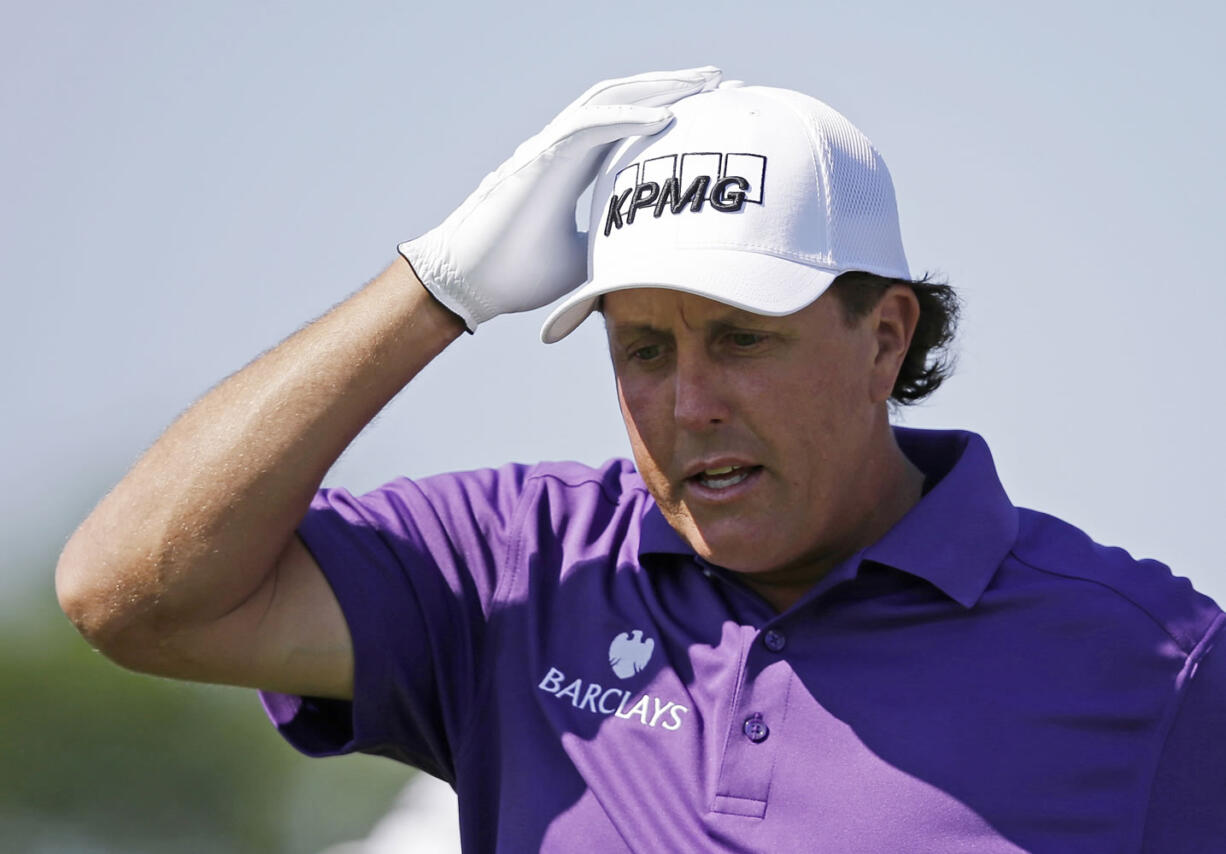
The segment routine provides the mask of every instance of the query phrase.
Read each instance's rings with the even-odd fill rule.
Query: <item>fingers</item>
[[[713,65],[696,68],[668,71],[649,72],[632,76],[602,81],[590,88],[568,107],[567,111],[589,105],[634,104],[646,106],[664,106],[695,94],[715,88],[722,78],[722,71]]]
[[[660,132],[672,121],[672,113],[667,107],[618,104],[614,105],[590,105],[579,107],[560,116],[547,129],[552,138],[547,145],[560,153],[586,151],[629,136],[651,135]]]
[[[689,69],[651,72],[599,82],[564,110],[530,143],[538,149],[571,154],[593,150],[604,144],[629,136],[651,135],[665,129],[671,120],[671,113],[666,107],[686,97],[717,88],[722,78],[722,71],[713,65]]]

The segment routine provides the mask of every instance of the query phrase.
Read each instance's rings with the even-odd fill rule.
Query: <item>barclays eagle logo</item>
[[[609,663],[615,674],[622,679],[628,679],[644,669],[651,658],[654,648],[654,640],[650,638],[644,639],[642,631],[637,629],[632,632],[623,632],[614,638],[609,649]]]

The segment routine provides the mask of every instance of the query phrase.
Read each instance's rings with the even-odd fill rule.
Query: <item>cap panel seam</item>
[[[832,205],[832,188],[829,166],[832,158],[828,138],[811,122],[811,117],[807,116],[785,97],[781,97],[767,88],[759,93],[784,107],[792,118],[799,124],[801,132],[809,141],[808,154],[814,177],[818,184],[815,189],[821,196],[824,217],[823,226],[825,231],[824,244],[827,248],[827,257],[833,259],[832,233],[830,226],[833,214]]]

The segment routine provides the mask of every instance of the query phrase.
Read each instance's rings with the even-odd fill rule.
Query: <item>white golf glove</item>
[[[434,297],[464,320],[469,331],[499,314],[526,311],[546,305],[586,280],[586,240],[574,225],[577,199],[590,182],[612,143],[629,136],[654,134],[665,128],[673,117],[666,105],[717,86],[722,73],[716,67],[703,68],[650,73],[598,83],[562,111],[542,131],[519,146],[510,158],[483,180],[474,192],[441,224],[423,236],[399,245],[399,250]]]

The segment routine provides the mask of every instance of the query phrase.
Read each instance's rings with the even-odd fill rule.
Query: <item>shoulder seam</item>
[[[621,503],[618,495],[610,493],[604,479],[598,475],[599,470],[593,470],[593,474],[575,478],[567,478],[555,472],[543,471],[534,471],[527,476],[526,480],[532,480],[549,479],[566,486],[575,487],[586,485],[593,485],[597,487],[607,502],[613,505],[617,505]],[[646,491],[635,487],[631,492]]]
[[[486,620],[487,630],[484,645],[487,651],[494,645],[488,633],[488,627],[494,624],[494,612],[500,608],[507,589],[512,586],[519,569],[519,559],[522,548],[521,534],[523,518],[530,503],[528,499],[529,494],[535,495],[540,489],[533,489],[531,482],[536,478],[530,475],[524,478],[525,488],[521,490],[511,516],[513,534],[508,537],[504,556],[505,574],[501,574],[490,599],[490,612]],[[481,681],[474,692],[472,706],[465,715],[459,736],[463,739],[462,747],[454,753],[453,760],[458,768],[462,757],[468,753],[474,741],[472,735],[478,715],[485,705],[485,700],[492,688],[494,668],[482,667]]]
[[[1009,555],[1022,564],[1038,572],[1084,582],[1103,588],[1131,605],[1144,614],[1170,638],[1186,656],[1191,652],[1184,639],[1177,637],[1167,625],[1163,622],[1149,609],[1120,590],[1104,582],[1099,580],[1039,566],[1020,556],[1015,549],[1011,549]]]

